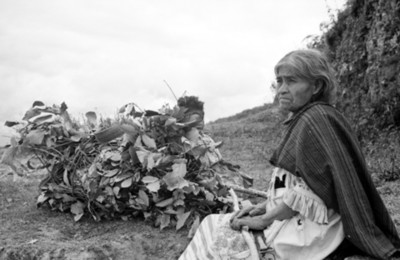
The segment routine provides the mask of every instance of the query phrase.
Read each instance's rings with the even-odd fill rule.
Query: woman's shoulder
[[[299,116],[299,119],[304,121],[327,120],[344,120],[344,116],[334,107],[333,106],[326,103],[317,103],[309,105]]]
[[[327,103],[319,102],[315,102],[317,103],[310,104],[307,109],[303,112],[306,114],[317,115],[328,115],[333,113],[337,113],[339,112],[336,108],[331,105]]]
[[[324,103],[319,103],[311,106],[300,115],[297,121],[294,125],[295,128],[310,131],[330,131],[328,132],[337,131],[344,131],[353,132],[351,125],[347,118],[340,111],[334,107],[328,104]]]
[[[331,128],[335,128],[339,125],[349,129],[350,125],[344,115],[340,112],[334,107],[326,103],[315,103],[309,105],[297,114],[296,117],[291,124],[295,129],[304,129],[302,130],[310,129]]]

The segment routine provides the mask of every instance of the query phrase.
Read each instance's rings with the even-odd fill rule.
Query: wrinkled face
[[[289,69],[283,67],[279,69],[279,70],[276,76],[278,91],[278,97],[280,108],[291,112],[295,112],[301,108],[309,102],[314,93],[316,93],[316,89],[315,85],[305,80],[295,76]]]

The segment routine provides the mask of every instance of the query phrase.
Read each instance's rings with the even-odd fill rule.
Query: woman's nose
[[[278,89],[277,93],[279,94],[288,92],[287,91],[287,84],[286,84],[283,82],[278,88]]]

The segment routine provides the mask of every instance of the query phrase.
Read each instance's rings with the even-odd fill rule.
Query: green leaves
[[[26,134],[25,141],[27,144],[36,145],[41,145],[43,142],[45,135],[45,131],[44,131],[41,129],[37,129],[30,131],[27,135]]]
[[[172,166],[173,171],[168,173],[164,176],[163,181],[166,183],[168,190],[172,191],[176,189],[180,189],[184,187],[189,185],[188,181],[184,179],[184,175],[185,176],[187,171],[186,166],[186,160],[182,159],[178,160],[175,160],[175,162]]]
[[[82,202],[78,201],[76,203],[72,204],[70,210],[72,211],[70,212],[74,214],[74,220],[77,221],[81,219],[84,214],[84,210],[85,206]]]
[[[39,207],[50,198],[48,197],[43,193],[42,193],[38,196],[37,201],[37,206]]]
[[[118,126],[120,125],[114,125],[107,128],[97,132],[93,135],[96,137],[97,141],[104,144],[109,142],[117,138],[122,136],[124,133],[124,131]]]
[[[147,135],[146,134],[142,134],[141,137],[142,141],[146,147],[150,148],[151,149],[157,149],[157,146],[155,140],[151,138]]]
[[[101,119],[93,112],[86,112],[85,126],[70,118],[66,105],[48,107],[40,102],[36,103],[25,115],[26,125],[10,121],[9,126],[23,125],[19,132],[21,136],[13,142],[13,150],[9,150],[4,157],[7,161],[14,161],[16,152],[21,148],[20,142],[31,149],[39,156],[38,161],[46,162],[49,173],[39,186],[41,192],[37,199],[37,206],[47,206],[54,210],[72,213],[76,222],[86,215],[92,216],[95,220],[120,218],[126,220],[140,215],[159,226],[161,230],[170,227],[179,230],[187,226],[194,230],[203,216],[220,210],[225,206],[226,198],[217,197],[221,185],[216,177],[216,171],[201,162],[207,159],[207,151],[214,149],[214,143],[208,141],[201,145],[196,143],[202,136],[197,132],[196,138],[187,139],[185,135],[182,110],[175,110],[174,116],[155,112],[140,113],[135,111],[133,103],[121,109],[121,113],[114,121]]]
[[[160,230],[162,230],[168,226],[169,226],[171,219],[170,215],[168,214],[162,214],[158,216],[156,220],[156,225],[159,225],[160,226]]]
[[[131,186],[133,182],[133,180],[130,176],[130,178],[128,178],[121,182],[121,188],[127,188]]]
[[[139,198],[139,199],[141,203],[142,204],[147,207],[150,205],[149,201],[149,197],[147,195],[143,190],[139,190],[138,194]]]
[[[187,220],[191,213],[190,211],[185,213],[179,214],[177,214],[177,219],[178,221],[177,220],[176,230],[178,230],[182,228]]]
[[[171,204],[175,201],[174,200],[173,198],[170,198],[166,199],[155,204],[157,208],[158,207],[162,208],[165,207],[166,207],[170,205],[173,205]]]
[[[159,191],[160,187],[160,180],[158,178],[151,176],[145,176],[142,178],[142,182],[145,184],[147,184],[146,187],[150,192],[158,193],[157,192]]]

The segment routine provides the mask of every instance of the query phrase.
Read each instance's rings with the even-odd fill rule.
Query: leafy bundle
[[[239,167],[223,160],[217,148],[222,143],[216,143],[207,135],[193,128],[196,122],[184,122],[185,109],[163,107],[161,112],[147,111],[136,112],[137,106],[132,103],[122,107],[114,121],[98,119],[94,112],[88,112],[83,123],[71,120],[64,103],[59,106],[46,106],[37,100],[23,118],[24,122],[6,122],[7,126],[18,128],[19,137],[11,140],[11,146],[3,156],[2,162],[8,164],[18,173],[19,169],[15,164],[16,155],[23,150],[32,156],[25,163],[28,168],[38,168],[38,163],[49,171],[39,185],[40,193],[37,199],[37,206],[47,206],[54,210],[73,213],[76,222],[85,215],[91,215],[95,220],[121,218],[125,220],[138,216],[142,216],[162,229],[169,226],[179,229],[186,225],[195,228],[201,218],[208,214],[228,210],[232,202],[227,192],[229,184],[242,184],[244,174],[239,172]]]

